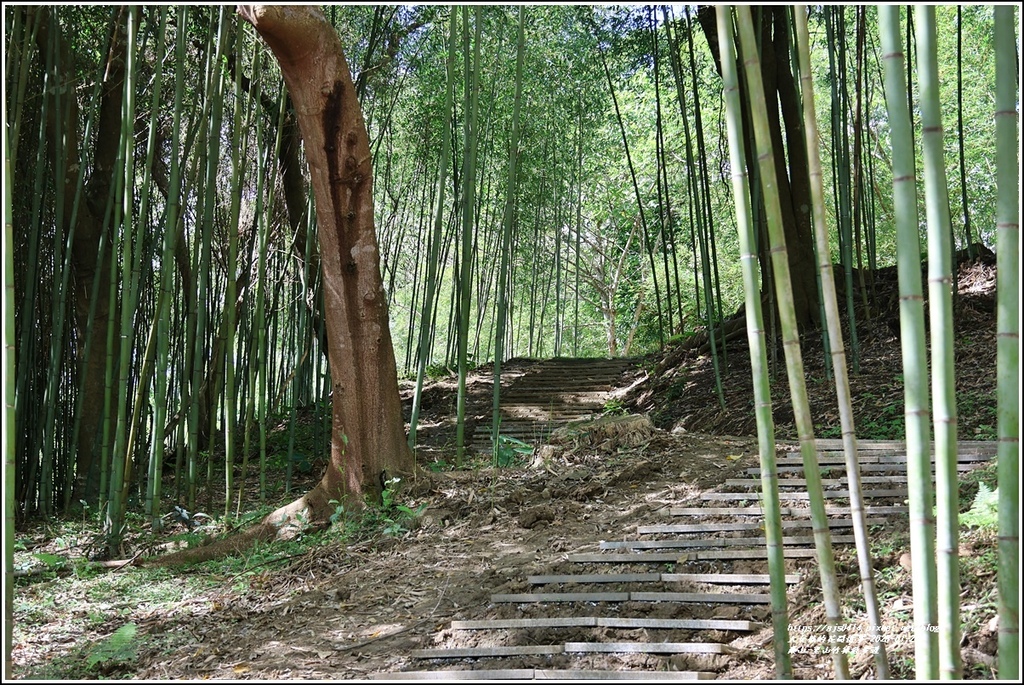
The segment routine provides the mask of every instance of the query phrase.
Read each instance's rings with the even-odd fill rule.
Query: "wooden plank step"
[[[712,584],[742,585],[749,584],[770,584],[770,576],[766,574],[746,574],[724,573],[698,574],[682,573],[661,573],[662,582],[696,582]],[[800,581],[800,574],[785,574],[784,579],[786,584],[794,584]]]
[[[876,484],[880,483],[907,482],[907,475],[894,475],[890,476],[862,476],[859,480],[863,483]],[[760,489],[762,485],[762,480],[751,478],[740,478],[738,479],[727,479],[724,484],[727,487],[751,488]],[[779,478],[777,482],[780,487],[807,487],[807,479],[801,478]],[[845,476],[841,478],[822,478],[820,482],[825,486],[848,485],[849,479]]]
[[[560,654],[564,652],[563,645],[515,645],[511,646],[494,646],[446,649],[442,648],[430,649],[415,649],[410,652],[411,658],[426,659],[469,658],[544,655]]]
[[[766,545],[766,537],[737,537],[735,538],[709,538],[696,540],[688,539],[629,541],[602,541],[600,545],[601,549],[655,549],[678,548],[728,547],[743,546],[749,547],[758,546],[762,547]],[[794,545],[813,544],[813,538],[799,536],[785,537],[781,540],[783,545]],[[835,544],[854,542],[853,536],[832,536],[832,540]]]
[[[499,619],[452,621],[450,629],[457,630],[526,629],[530,628],[599,627],[628,629],[645,628],[649,629],[754,631],[763,627],[758,623],[741,620],[711,619],[671,619],[580,616],[578,617],[547,617],[512,619]]]
[[[749,523],[718,523],[696,524],[661,524],[637,526],[637,534],[663,534],[676,533],[685,534],[726,531],[744,531],[763,530],[763,523],[753,522]],[[811,523],[810,518],[796,521],[782,521],[782,529],[809,527]],[[851,527],[853,524],[851,519],[829,519],[829,526],[834,528]],[[886,524],[886,519],[867,519],[866,521],[869,525]]]
[[[542,602],[621,602],[629,600],[630,592],[581,592],[579,593],[529,593],[507,594],[493,594],[489,600],[493,603],[519,603]]]
[[[770,580],[768,574],[744,574],[722,573],[699,574],[655,573],[609,573],[607,574],[581,574],[545,575],[529,576],[527,582],[533,584],[552,584],[622,582],[678,582],[683,581],[733,585],[756,584],[769,584]],[[785,576],[787,584],[798,583],[800,577],[797,573]]]
[[[533,584],[576,583],[646,582],[656,582],[662,579],[660,573],[608,573],[610,574],[548,575],[536,575],[527,577],[527,582]]]
[[[598,627],[598,617],[541,617],[539,618],[505,619],[475,620],[451,621],[452,630],[520,629],[531,628],[587,627]]]
[[[677,563],[684,563],[690,561],[696,561],[716,559],[757,559],[767,561],[767,551],[763,549],[739,550],[715,550],[685,553],[678,556]],[[784,558],[816,558],[816,551],[812,548],[784,548],[783,553]]]
[[[685,603],[724,603],[747,604],[770,604],[770,595],[751,593],[744,594],[726,593],[699,593],[677,592],[630,592],[630,601],[674,602]]]
[[[610,554],[600,553],[579,553],[568,555],[568,561],[578,563],[589,563],[593,562],[602,563],[674,563],[679,557],[679,553],[614,553]]]
[[[645,601],[666,601],[686,603],[730,603],[751,604],[770,603],[770,597],[765,594],[735,594],[710,592],[685,593],[681,592],[630,592],[626,593],[539,593],[495,594],[491,596],[491,603],[506,603],[577,602],[582,601],[605,602]],[[584,594],[587,598],[581,599]]]
[[[862,473],[897,472],[906,475],[906,468],[904,464],[879,464],[862,464],[858,467]],[[803,473],[803,465],[797,466],[781,466],[777,467],[777,472],[781,474],[786,473]],[[972,462],[968,463],[957,463],[957,470],[963,472],[967,472],[975,469],[984,464],[978,462]],[[745,469],[745,473],[756,476],[760,475],[761,471],[760,467],[754,467]],[[823,467],[821,471],[829,471],[841,469],[845,470],[843,466],[833,466]]]
[[[905,453],[901,454],[859,454],[858,463],[865,464],[869,463],[898,464],[906,463],[907,457]],[[957,455],[957,463],[966,463],[990,461],[994,457],[994,453],[990,454],[974,452],[962,452]],[[818,465],[846,465],[845,454],[819,454],[817,459]],[[776,466],[789,465],[804,465],[801,455],[776,457]]]
[[[764,509],[758,505],[748,507],[679,507],[670,509],[670,516],[764,516]],[[870,505],[862,508],[866,514],[896,514],[908,512],[908,506],[874,506]],[[806,507],[794,507],[790,508],[782,507],[780,511],[780,516],[793,516],[810,517],[810,509]],[[852,512],[850,507],[826,507],[826,515],[850,515]]]
[[[753,500],[759,498],[759,493],[711,492],[701,493],[701,500],[731,500],[738,501]],[[907,488],[898,489],[868,490],[861,493],[863,498],[880,498],[903,497],[907,496]],[[805,492],[779,492],[780,500],[809,500],[809,494]],[[823,498],[829,499],[850,498],[850,490],[824,490]]]
[[[564,680],[688,680],[714,680],[716,675],[712,672],[696,671],[615,671],[593,670],[566,670],[536,669],[534,679],[539,680],[545,679]]]
[[[629,642],[570,642],[565,644],[565,653],[631,653],[664,654],[698,653],[713,654],[729,654],[733,651],[728,645],[717,643]]]
[[[598,618],[598,627],[629,629],[643,628],[652,629],[676,629],[750,631],[758,630],[763,627],[760,623],[742,620],[712,619],[673,619],[615,617],[617,618]]]
[[[907,449],[905,441],[899,440],[858,440],[858,449],[865,450]],[[820,451],[840,451],[844,449],[843,440],[839,438],[816,438],[815,443],[816,449]],[[995,450],[997,443],[993,441],[977,441],[961,440],[957,443],[959,449],[990,449]],[[799,443],[786,442],[793,447],[799,449]],[[934,443],[930,443],[930,448],[934,450]]]
[[[568,561],[576,563],[682,563],[688,561],[695,561],[715,559],[767,559],[767,554],[765,548],[745,550],[704,550],[696,552],[674,553],[584,553],[569,555]],[[784,558],[814,558],[815,550],[811,548],[785,548],[784,553]]]
[[[532,680],[535,676],[535,669],[482,669],[423,671],[385,672],[372,674],[371,678],[381,680],[523,680]]]

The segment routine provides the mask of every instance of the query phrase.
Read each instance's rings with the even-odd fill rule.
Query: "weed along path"
[[[254,679],[774,679],[756,439],[659,429],[644,415],[619,413],[618,397],[644,375],[636,362],[555,360],[510,362],[503,405],[503,432],[535,448],[503,468],[490,468],[490,379],[485,368],[470,376],[471,414],[479,420],[471,442],[482,452],[467,470],[450,470],[454,385],[449,378],[433,382],[425,393],[419,472],[396,491],[395,502],[419,517],[400,517],[397,509],[213,562],[180,569],[127,567],[113,572],[79,572],[20,578],[16,596],[15,675],[29,678]],[[861,463],[882,614],[894,637],[910,624],[910,572],[900,562],[909,549],[905,508],[905,457],[900,443],[861,442]],[[824,623],[800,456],[793,443],[778,443],[795,675],[800,678],[832,678],[831,659],[813,639]],[[994,648],[994,532],[967,532],[961,545],[966,661],[970,677],[990,677]],[[866,633],[839,442],[823,440],[818,441],[844,607],[851,634]],[[962,496],[968,507],[990,474],[994,443],[961,443]],[[84,545],[90,533],[83,526],[58,535],[41,531],[18,559]],[[889,648],[894,678],[912,679],[913,643],[894,639]],[[872,655],[865,649],[851,655],[851,670],[856,679],[873,673]],[[173,529],[135,541],[139,548],[161,544],[177,532]]]

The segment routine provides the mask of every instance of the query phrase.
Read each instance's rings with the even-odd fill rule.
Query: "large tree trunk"
[[[809,175],[802,123],[802,111],[791,64],[792,52],[786,22],[787,6],[763,6],[754,9],[754,17],[760,17],[761,69],[775,158],[776,172],[792,281],[795,311],[801,330],[817,325],[820,319],[816,276],[817,268],[814,258]],[[709,44],[717,69],[721,75],[721,65],[714,6],[702,6],[698,12],[698,18]],[[766,276],[769,259],[767,241],[763,242],[759,256],[762,276]],[[747,147],[747,165],[749,171],[757,163],[751,146]],[[743,112],[744,130],[750,130],[748,103]],[[746,104],[751,100],[746,92],[746,81],[741,81],[741,97]],[[763,298],[768,285],[763,285],[762,294]]]
[[[286,510],[306,510],[313,520],[329,514],[328,500],[344,496],[352,502],[362,502],[365,496],[379,498],[383,481],[394,474],[411,473],[415,463],[405,437],[394,354],[389,329],[373,216],[371,157],[367,132],[339,37],[320,10],[311,6],[238,6],[239,14],[256,28],[278,60],[295,107],[309,165],[316,206],[332,384],[333,425],[330,467],[317,487]]]
[[[100,481],[97,437],[101,432],[102,412],[104,404],[107,327],[114,313],[109,310],[109,271],[111,267],[110,246],[100,256],[100,246],[104,231],[104,220],[115,170],[124,86],[126,12],[121,10],[110,26],[112,34],[104,77],[92,169],[84,189],[85,194],[77,215],[71,251],[73,274],[75,344],[80,376],[79,386],[81,414],[76,453],[75,498],[95,503]],[[60,102],[69,108],[60,125],[54,114],[55,105],[51,103],[47,125],[48,153],[56,168],[58,159],[57,150],[61,144],[67,149],[62,167],[54,170],[58,182],[64,185],[63,225],[59,229],[66,235],[70,234],[79,162],[87,156],[83,147],[91,141],[81,141],[78,126],[79,112],[76,98],[72,96],[68,102]],[[67,83],[75,84],[69,47],[61,32],[51,37],[50,11],[44,7],[38,10],[35,19],[39,24],[36,42],[43,62],[51,39],[56,39]],[[84,354],[91,329],[92,340],[88,357]],[[92,287],[98,273],[99,277],[95,294]],[[95,309],[90,323],[90,307]]]

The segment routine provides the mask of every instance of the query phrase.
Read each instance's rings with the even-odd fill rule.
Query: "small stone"
[[[909,573],[912,572],[912,558],[910,553],[906,552],[900,556],[898,564]]]

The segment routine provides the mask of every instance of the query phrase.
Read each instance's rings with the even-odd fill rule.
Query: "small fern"
[[[992,490],[983,482],[978,482],[978,491],[970,510],[960,515],[961,524],[969,527],[982,528],[998,528],[998,488]]]
[[[127,623],[119,628],[113,633],[94,647],[90,652],[86,660],[87,667],[92,668],[98,665],[103,665],[113,663],[124,663],[133,660],[136,656],[138,646],[136,642],[137,625],[133,623]]]

